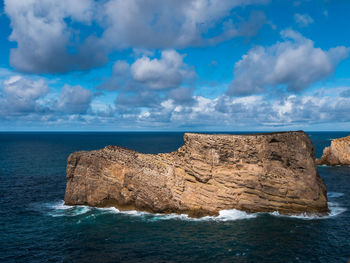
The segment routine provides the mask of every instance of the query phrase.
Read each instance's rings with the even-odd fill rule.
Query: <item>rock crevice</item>
[[[101,150],[76,152],[69,156],[67,166],[67,181],[65,197],[65,203],[69,205],[114,206],[120,209],[132,209],[163,213],[186,213],[193,216],[214,215],[224,209],[238,209],[250,212],[265,212],[278,211],[285,214],[309,212],[314,213],[323,213],[328,211],[325,185],[317,172],[312,143],[303,131],[275,133],[242,135],[224,135],[185,133],[184,138],[185,144],[174,152],[162,154],[144,154],[116,146],[108,146]]]

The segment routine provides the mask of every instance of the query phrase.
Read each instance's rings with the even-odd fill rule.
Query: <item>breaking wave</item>
[[[111,213],[112,214],[118,214],[130,216],[141,217],[145,218],[149,220],[169,220],[173,219],[178,220],[203,221],[231,221],[245,219],[255,218],[258,214],[249,214],[245,212],[234,209],[230,210],[224,210],[220,211],[218,216],[207,216],[199,218],[192,218],[185,214],[174,214],[176,213],[168,214],[152,213],[140,211],[133,210],[127,211],[121,211],[114,207],[103,208],[99,208],[84,206],[70,206],[64,205],[63,201],[53,203],[47,203],[46,207],[52,210],[47,214],[54,217],[61,216],[76,216],[84,214],[88,212],[97,212],[101,214]]]
[[[328,206],[330,211],[328,215],[321,216],[316,214],[309,214],[305,213],[293,215],[282,215],[277,212],[277,211],[270,213],[271,215],[281,217],[295,218],[299,219],[308,220],[327,219],[337,216],[341,214],[346,211],[346,208],[340,207],[338,203],[330,202],[328,202]]]
[[[92,210],[92,208],[88,206],[81,206],[79,205],[75,206],[71,206],[65,205],[63,200],[60,201],[44,203],[36,203],[32,204],[31,208],[36,211],[42,212],[43,213],[54,217],[69,216],[77,216],[85,214]]]
[[[45,214],[54,217],[61,217],[65,216],[69,217],[80,216],[95,217],[104,214],[120,214],[120,215],[136,217],[149,221],[168,220],[204,221],[215,221],[220,222],[241,220],[252,219],[260,216],[266,214],[273,216],[288,218],[293,218],[306,220],[327,219],[337,216],[346,211],[346,208],[341,207],[338,203],[332,202],[328,203],[330,211],[329,215],[321,216],[313,214],[281,215],[277,211],[269,213],[246,213],[246,212],[234,209],[220,211],[218,216],[207,216],[199,218],[192,218],[185,214],[168,214],[152,213],[134,210],[126,211],[121,211],[115,207],[99,208],[79,205],[73,206],[64,205],[64,201],[58,201],[56,202],[36,204],[34,206],[35,210],[39,210]],[[340,193],[331,192],[327,194],[329,198],[337,198],[344,195]]]

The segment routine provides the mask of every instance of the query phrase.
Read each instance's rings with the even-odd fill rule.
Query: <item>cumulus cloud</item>
[[[12,50],[10,56],[11,65],[21,71],[39,73],[45,73],[64,72],[72,70],[83,70],[103,65],[107,60],[108,53],[117,50],[129,48],[141,49],[154,48],[160,48],[164,49],[212,44],[238,36],[253,36],[261,26],[266,23],[263,13],[253,13],[248,20],[231,21],[228,17],[234,8],[250,5],[265,4],[270,0],[181,0],[177,1],[167,0],[162,1],[152,0],[145,1],[131,0],[126,1],[120,0],[95,1],[91,0],[5,0],[5,13],[10,17],[12,30],[9,40],[17,42],[17,47]],[[219,33],[213,36],[207,34],[212,28],[217,28]],[[88,28],[88,34],[76,26],[82,24],[84,28]]]
[[[138,91],[142,89],[159,90],[164,90],[176,88],[186,82],[186,83],[194,79],[196,75],[193,68],[186,64],[183,60],[184,56],[173,50],[163,50],[161,54],[160,58],[152,58],[145,55],[137,59],[131,64],[129,64],[125,61],[116,61],[113,67],[113,76],[100,85],[98,89],[107,90],[117,90]]]
[[[252,48],[247,54],[242,56],[242,59],[235,64],[234,69],[234,79],[227,93],[232,96],[243,96],[265,92],[269,88],[275,88],[281,86],[285,86],[289,92],[298,92],[304,90],[314,83],[328,78],[335,70],[339,62],[347,57],[349,53],[349,48],[340,46],[326,50],[315,47],[313,41],[304,37],[297,32],[289,29],[280,32],[284,42],[278,42],[274,45],[270,47],[264,47],[260,46]]]
[[[217,36],[207,39],[202,41],[209,44],[214,45],[223,41],[242,36],[247,37],[255,36],[263,25],[270,22],[267,21],[264,13],[259,11],[253,11],[250,15],[247,21],[243,21],[239,23],[235,22],[231,19],[223,23],[223,33]]]
[[[297,13],[294,15],[294,19],[297,24],[301,27],[305,27],[313,23],[314,21],[312,17],[310,15],[306,14],[301,14]]]
[[[124,61],[117,61],[113,67],[113,76],[102,84],[98,89],[110,90],[117,90],[118,94],[114,105],[119,113],[140,113],[146,108],[159,108],[162,101],[166,99],[172,100],[174,104],[189,104],[193,102],[192,96],[193,94],[193,85],[196,75],[194,69],[182,61],[185,56],[180,54],[174,50],[163,50],[158,58],[143,55],[136,59],[133,63],[129,64]]]
[[[43,73],[62,72],[77,69],[83,69],[101,65],[106,62],[106,57],[104,53],[100,51],[96,43],[91,42],[92,38],[88,38],[86,44],[79,43],[77,33],[68,21],[89,25],[92,21],[94,16],[94,0],[57,0],[53,1],[49,0],[32,0],[28,1],[24,0],[5,0],[5,12],[9,17],[11,21],[12,32],[9,38],[12,41],[17,42],[17,48],[12,49],[10,55],[10,64],[19,70],[26,72]]]
[[[66,113],[73,114],[82,114],[86,113],[90,105],[92,98],[92,94],[90,90],[85,89],[80,86],[74,86],[72,87],[68,85],[66,85],[62,87],[61,93],[56,105],[56,110]]]
[[[0,112],[3,115],[12,115],[23,114],[33,112],[39,112],[44,110],[44,107],[39,103],[39,99],[41,98],[49,92],[49,88],[44,80],[40,79],[36,80],[29,79],[18,75],[10,77],[3,82],[3,86],[2,91],[0,94]]]
[[[92,99],[92,94],[90,90],[85,89],[80,86],[72,86],[66,85],[62,86],[58,99],[54,90],[50,91],[47,80],[43,78],[36,78],[34,79],[20,75],[12,75],[4,80],[2,83],[2,87],[0,90],[0,118],[21,118],[21,120],[29,119],[34,120],[40,120],[42,117],[44,121],[53,120],[57,120],[58,116],[69,116],[73,114],[81,115],[86,114],[90,107]]]
[[[193,96],[193,89],[185,87],[180,87],[170,91],[167,95],[167,98],[172,100],[177,104],[186,104],[191,103],[194,101]]]
[[[193,77],[194,75],[193,71],[183,62],[183,55],[181,55],[174,50],[166,50],[161,53],[161,59],[151,59],[145,56],[136,60],[131,66],[131,72],[133,79],[137,82],[142,83],[151,89],[156,89],[156,90],[173,88],[177,87],[182,83],[184,79]]]
[[[218,37],[222,40],[228,39],[233,37],[250,35],[263,25],[266,21],[261,14],[254,13],[251,17],[249,21],[239,21],[237,25],[232,25],[232,20],[226,21],[223,19],[229,15],[231,10],[237,7],[255,4],[264,4],[270,1],[262,0],[251,0],[247,1],[241,0],[234,1],[228,0],[180,0],[175,2],[171,0],[159,1],[154,0],[148,1],[140,1],[132,0],[128,1],[112,0],[105,3],[105,19],[107,26],[102,38],[107,43],[111,45],[116,45],[121,48],[132,46],[147,48],[159,48],[182,47],[210,43],[213,39],[217,40]],[[209,29],[216,27],[217,23],[224,28],[229,23],[230,30],[224,32],[222,36],[208,37],[202,36],[207,33]]]
[[[165,50],[160,53],[160,58],[154,58],[144,55],[141,57],[136,59],[133,63],[129,64],[125,61],[117,60],[113,66],[113,75],[102,83],[98,88],[101,90],[122,90],[130,92],[138,92],[144,90],[160,90],[158,91],[173,89],[185,84],[189,84],[195,79],[196,75],[194,69],[185,63],[182,59],[186,56],[180,54],[174,50]]]
[[[185,55],[180,54],[174,50],[165,50],[160,53],[159,58],[154,57],[154,54],[143,55],[130,64],[125,61],[117,61],[113,66],[113,75],[98,87],[101,90],[113,91],[114,90],[119,91],[115,102],[115,106],[118,112],[140,112],[144,107],[153,108],[158,108],[162,100],[167,99],[173,100],[175,104],[185,104],[192,103],[193,87],[196,75],[194,68],[186,64],[183,60]]]

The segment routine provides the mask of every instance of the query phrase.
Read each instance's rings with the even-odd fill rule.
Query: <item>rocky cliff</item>
[[[306,134],[302,131],[277,133],[242,135],[218,135],[185,133],[184,138],[185,144],[174,152],[163,154],[143,154],[127,149],[115,146],[108,146],[101,150],[76,152],[69,156],[67,167],[67,181],[65,197],[65,203],[69,205],[114,206],[121,210],[128,210],[132,209],[164,213],[186,213],[192,216],[214,215],[224,209],[238,209],[250,212],[261,212],[278,211],[285,214],[306,212],[323,213],[328,211],[326,192],[326,186],[318,174],[315,163],[313,146]]]
[[[345,137],[332,140],[330,146],[325,148],[323,152],[323,154],[321,158],[316,160],[317,164],[321,165],[325,164],[326,165],[350,165],[350,136]]]

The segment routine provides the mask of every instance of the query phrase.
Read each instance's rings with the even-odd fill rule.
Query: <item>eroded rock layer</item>
[[[325,164],[326,165],[350,165],[350,136],[345,137],[332,140],[330,146],[325,148],[323,152],[323,154],[321,158],[316,160],[317,164],[321,165]]]
[[[132,209],[164,213],[186,213],[193,216],[214,215],[224,209],[238,209],[250,212],[261,212],[278,211],[285,214],[306,212],[315,213],[328,212],[326,192],[326,187],[316,170],[313,145],[303,131],[292,132],[243,135],[217,135],[185,133],[184,138],[185,144],[174,152],[162,154],[144,154],[116,146],[108,146],[101,150],[76,152],[69,156],[67,167],[67,181],[65,197],[65,203],[69,205],[114,206],[122,210]]]

